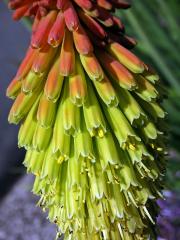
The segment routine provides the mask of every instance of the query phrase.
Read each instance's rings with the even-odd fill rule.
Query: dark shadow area
[[[0,134],[0,195],[0,199],[9,190],[12,185],[16,180],[24,171],[21,164],[23,160],[24,156],[24,151],[18,149],[17,144],[17,139],[18,127],[16,126],[9,125],[8,120],[8,113],[13,102],[6,97],[6,89],[11,80],[14,76],[17,70],[19,63],[23,57],[26,49],[28,45],[29,37],[29,33],[21,23],[12,21],[11,17],[11,13],[8,9],[6,5],[1,1],[0,6],[0,66]]]

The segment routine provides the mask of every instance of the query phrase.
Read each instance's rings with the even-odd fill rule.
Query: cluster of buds
[[[165,132],[164,121],[165,113],[161,106],[161,102],[164,94],[157,74],[130,50],[136,44],[135,40],[125,34],[125,30],[122,21],[114,15],[115,9],[127,9],[130,5],[123,0],[10,0],[9,7],[14,10],[14,19],[19,19],[24,16],[30,16],[33,20],[31,43],[25,57],[7,90],[7,96],[15,100],[9,114],[9,122],[17,124],[21,122],[18,140],[19,147],[24,147],[27,151],[24,163],[28,172],[35,174],[34,193],[40,195],[39,205],[45,210],[49,210],[49,219],[57,224],[59,230],[58,234],[64,233],[64,239],[82,240],[86,239],[91,240],[144,240],[154,236],[154,225],[156,221],[157,211],[156,199],[163,197],[161,193],[165,168],[165,147],[164,140]]]

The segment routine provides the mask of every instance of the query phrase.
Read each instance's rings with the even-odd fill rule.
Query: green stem
[[[25,26],[28,31],[31,31],[32,29],[32,22],[29,20],[30,19],[25,17],[21,19],[22,24]]]

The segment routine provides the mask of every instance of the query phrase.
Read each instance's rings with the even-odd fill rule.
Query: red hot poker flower
[[[14,10],[14,18],[18,19],[24,16],[28,16],[34,19],[31,42],[25,57],[7,91],[7,95],[15,100],[9,115],[9,121],[16,124],[22,122],[18,138],[18,145],[25,148],[27,152],[24,163],[28,171],[36,175],[33,192],[41,196],[39,204],[43,209],[49,210],[49,219],[58,225],[59,233],[63,233],[65,239],[99,239],[114,240],[147,239],[154,236],[153,226],[156,220],[157,211],[156,201],[161,195],[165,151],[163,121],[165,114],[160,104],[162,97],[159,91],[159,77],[154,71],[129,50],[135,46],[136,41],[125,34],[124,26],[120,19],[113,15],[117,8],[121,10],[128,8],[129,4],[123,0],[45,0],[11,0],[8,6]]]

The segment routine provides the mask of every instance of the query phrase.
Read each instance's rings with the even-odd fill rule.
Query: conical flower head
[[[35,175],[33,192],[41,196],[39,204],[43,209],[49,210],[49,219],[58,225],[59,232],[64,234],[65,240],[69,239],[110,240],[147,239],[154,236],[154,224],[156,220],[157,210],[156,199],[162,197],[161,192],[165,161],[164,162],[165,148],[164,139],[165,131],[163,120],[165,113],[161,106],[162,92],[157,74],[130,50],[136,43],[133,39],[125,35],[124,27],[120,19],[114,15],[114,9],[126,9],[130,5],[123,0],[42,0],[38,1],[26,0],[12,0],[9,4],[10,8],[15,9],[14,18],[18,19],[24,16],[34,17],[31,42],[25,57],[7,91],[7,95],[15,100],[9,115],[9,121],[16,124],[21,122],[18,140],[19,147],[24,147],[27,151],[24,163],[28,171]]]

